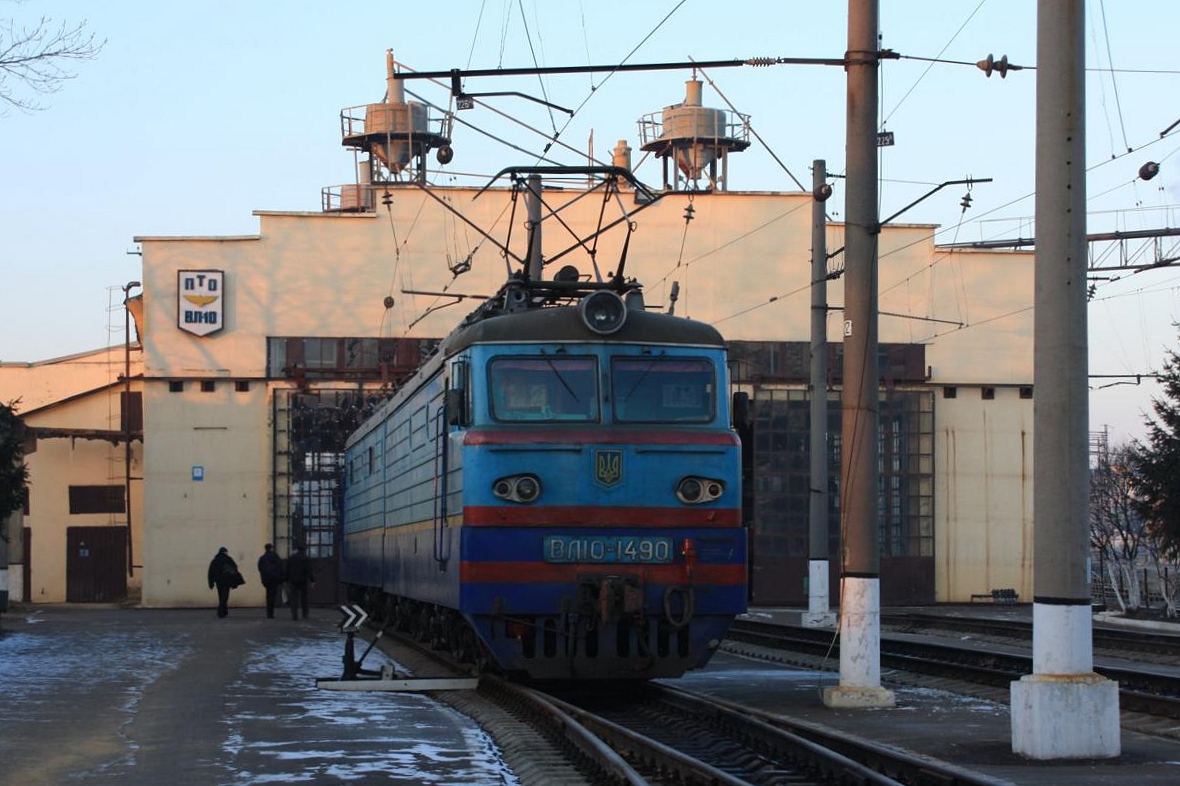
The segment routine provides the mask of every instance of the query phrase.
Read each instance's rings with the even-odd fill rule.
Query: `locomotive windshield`
[[[575,358],[542,356],[538,357],[495,358],[489,365],[489,377],[493,418],[499,421],[566,421],[573,422],[598,420],[598,402],[596,360],[591,357]]]
[[[612,396],[616,421],[626,423],[709,422],[714,418],[715,394],[715,372],[711,362],[704,359],[640,357],[636,358],[615,358],[612,363]]]

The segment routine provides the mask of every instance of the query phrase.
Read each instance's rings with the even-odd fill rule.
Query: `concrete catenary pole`
[[[830,609],[828,525],[828,451],[827,428],[828,409],[827,392],[827,299],[826,200],[831,192],[826,180],[826,161],[816,159],[813,163],[813,194],[811,259],[810,438],[808,611],[801,616],[804,627],[832,627],[835,623],[835,615]]]
[[[1012,745],[1014,752],[1036,759],[1115,757],[1121,753],[1118,684],[1093,673],[1088,537],[1088,357],[1086,298],[1087,287],[1084,0],[1038,0],[1037,32],[1034,374],[1034,526],[1033,673],[1011,684]]]
[[[874,707],[893,706],[893,693],[880,687],[880,586],[878,540],[878,428],[877,237],[878,233],[876,119],[878,108],[878,37],[879,9],[877,0],[850,0],[846,63],[847,79],[845,243],[844,300],[845,304],[841,458],[842,561],[840,615],[840,685],[824,690],[823,700],[828,707]]]

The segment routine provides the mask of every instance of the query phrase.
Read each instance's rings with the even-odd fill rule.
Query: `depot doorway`
[[[73,603],[110,603],[125,600],[127,596],[127,527],[94,526],[90,527],[68,527],[66,531],[67,540],[66,577],[66,601]]]

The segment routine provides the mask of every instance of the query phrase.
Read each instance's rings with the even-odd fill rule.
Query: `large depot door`
[[[808,574],[810,495],[810,434],[808,390],[799,386],[755,386],[753,405],[753,517],[751,539],[751,602],[758,605],[806,605],[808,598],[806,582]],[[880,398],[879,437],[881,474],[879,490],[881,601],[884,606],[934,603],[933,394],[930,390],[883,390]],[[841,420],[839,391],[830,391],[828,406],[828,490],[827,552],[830,569],[829,584],[833,606],[839,602]]]
[[[371,394],[355,389],[276,390],[274,400],[274,434],[273,527],[276,550],[284,558],[290,554],[295,543],[302,543],[311,562],[316,586],[310,590],[310,602],[315,605],[333,605],[340,602],[338,557],[341,534],[341,472],[345,441],[371,406]]]
[[[87,603],[119,602],[127,598],[127,531],[126,527],[95,526],[91,527],[67,527],[66,590],[66,602]]]

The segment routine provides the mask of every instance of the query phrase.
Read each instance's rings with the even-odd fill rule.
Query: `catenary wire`
[[[881,122],[880,128],[883,129],[885,125],[912,93],[935,65],[938,60],[962,32],[987,1],[988,0],[980,0],[979,4],[975,7],[956,31],[937,54],[935,59],[931,60],[926,68],[884,118]]]

